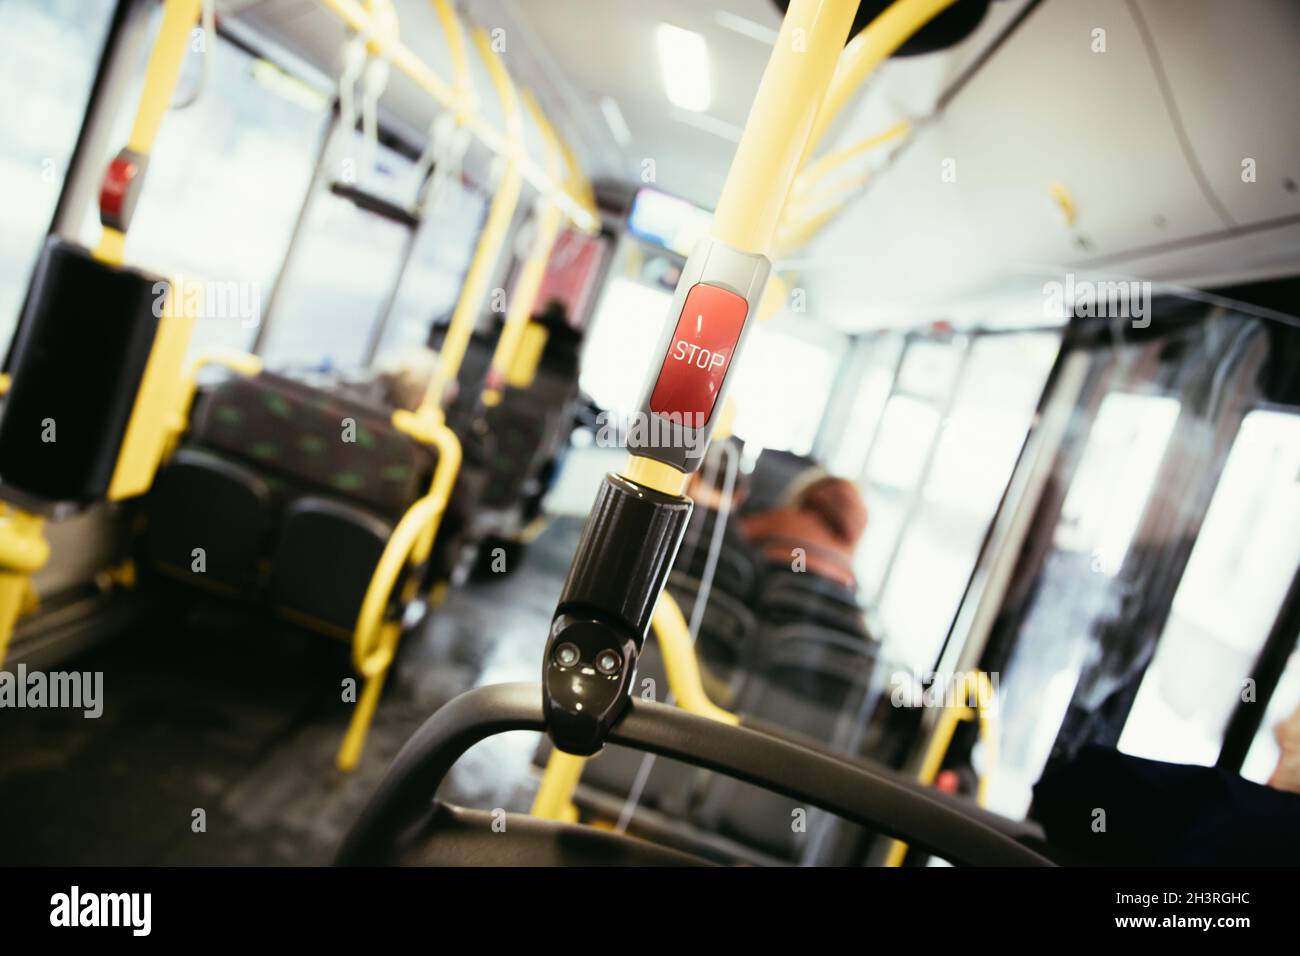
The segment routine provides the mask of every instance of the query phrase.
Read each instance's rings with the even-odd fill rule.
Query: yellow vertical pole
[[[945,708],[940,714],[917,774],[917,782],[931,786],[937,777],[951,744],[958,722],[965,720],[977,719],[980,738],[985,748],[985,767],[978,781],[977,802],[981,807],[987,805],[988,783],[997,752],[997,736],[995,718],[996,703],[993,685],[987,674],[980,670],[966,675],[957,690],[962,702]],[[899,840],[893,840],[884,863],[888,868],[901,866],[907,854],[908,844]]]
[[[536,232],[526,260],[516,281],[504,324],[491,361],[491,373],[483,393],[484,404],[493,405],[500,401],[500,386],[517,351],[525,328],[535,309],[538,294],[563,218],[560,208],[548,198],[539,199],[539,210],[535,224]],[[548,173],[558,181],[563,173],[563,158],[557,136],[532,96],[525,91],[523,99],[546,144]]]
[[[188,46],[190,32],[199,17],[202,0],[166,0],[159,31],[148,60],[141,97],[127,145],[128,149],[144,157],[150,153],[163,119],[168,109]],[[117,229],[104,226],[100,242],[94,250],[95,258],[113,265],[122,265],[125,248],[125,235]]]
[[[788,192],[798,170],[820,106],[824,99],[858,5],[847,0],[792,0],[770,57],[714,215],[712,234],[736,249],[755,254],[768,254]]]
[[[807,141],[856,12],[856,0],[791,0],[752,106],[714,214],[711,230],[713,237],[738,250],[766,256],[771,250],[781,212],[805,151]],[[687,476],[671,466],[649,458],[633,455],[622,473],[627,479],[667,494],[681,494]]]
[[[474,30],[473,39],[485,63],[503,108],[511,151],[490,206],[486,223],[477,245],[439,354],[439,359],[420,410],[422,417],[438,413],[447,388],[457,375],[479,314],[489,281],[515,213],[522,185],[518,162],[523,150],[523,127],[518,98],[510,78],[482,30]]]

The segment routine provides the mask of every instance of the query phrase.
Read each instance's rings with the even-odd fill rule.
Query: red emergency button
[[[650,399],[650,411],[674,418],[682,417],[686,425],[699,428],[708,422],[747,315],[748,305],[745,299],[725,289],[699,282],[689,291]]]
[[[99,202],[102,215],[115,224],[123,221],[126,208],[126,198],[133,182],[139,171],[138,165],[129,158],[119,155],[112,160],[102,181]]]

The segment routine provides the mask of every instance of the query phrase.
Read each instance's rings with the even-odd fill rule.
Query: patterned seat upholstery
[[[338,496],[392,520],[398,520],[412,502],[427,491],[437,455],[392,427],[387,411],[265,372],[255,378],[231,377],[205,395],[192,423],[190,442],[245,462],[263,474],[273,489],[305,490]]]
[[[372,575],[397,521],[429,489],[437,454],[392,427],[386,410],[265,372],[252,378],[233,376],[206,392],[196,405],[186,443],[159,478],[150,500],[150,529],[145,542],[152,564],[175,577],[190,580],[190,555],[197,546],[214,555],[209,565],[220,573],[192,577],[193,584],[268,603],[279,614],[320,631],[344,637],[351,633]],[[265,520],[251,520],[251,502],[264,503]]]

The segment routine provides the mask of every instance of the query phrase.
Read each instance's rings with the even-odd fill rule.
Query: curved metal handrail
[[[756,730],[719,723],[652,701],[634,700],[624,718],[612,730],[608,742],[658,754],[754,784],[920,846],[957,864],[1047,866],[1051,861],[983,820],[972,818],[917,785],[899,781]],[[435,712],[407,742],[341,847],[336,862],[341,865],[376,865],[389,861],[403,836],[430,817],[439,784],[462,754],[483,739],[513,730],[544,731],[541,686],[534,683],[488,685],[465,692]]]

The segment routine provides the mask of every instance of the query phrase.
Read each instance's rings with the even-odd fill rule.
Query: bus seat
[[[874,645],[852,639],[834,631],[807,625],[788,625],[763,631],[756,673],[749,679],[738,711],[746,718],[761,721],[836,750],[845,750],[854,712],[862,710],[877,665]],[[698,812],[703,826],[782,858],[797,859],[811,830],[798,833],[792,825],[798,806],[780,795],[729,778],[715,777],[710,780]],[[825,851],[842,852],[851,836],[847,827]]]
[[[190,442],[236,458],[294,488],[341,497],[394,521],[427,490],[437,455],[393,427],[385,411],[350,397],[342,397],[269,372],[253,377],[231,376],[212,389],[203,399],[192,421]]]
[[[149,501],[154,518],[145,532],[145,551],[153,565],[172,575],[201,584],[215,584],[218,591],[248,594],[255,586],[271,522],[272,494],[265,481],[253,471],[237,463],[200,449],[180,449],[157,478]],[[202,548],[203,575],[195,575],[196,549]]]
[[[433,450],[394,428],[382,409],[355,398],[336,395],[275,374],[263,373],[252,377],[230,376],[206,391],[196,403],[185,445],[162,474],[150,503],[150,529],[173,557],[162,559],[156,547],[149,550],[150,559],[167,571],[188,569],[193,542],[229,523],[229,534],[239,537],[240,513],[222,499],[207,502],[203,489],[219,475],[252,475],[264,491],[266,522],[259,526],[257,556],[250,564],[268,566],[259,579],[255,573],[239,575],[241,593],[266,598],[277,613],[299,624],[336,636],[351,637],[373,574],[394,527],[409,507],[428,491],[437,457]],[[208,469],[195,468],[196,459]]]
[[[393,528],[375,515],[344,502],[311,495],[299,498],[286,508],[272,557],[269,590],[272,607],[289,618],[311,623],[315,628],[350,638],[369,584]]]

